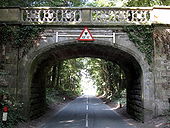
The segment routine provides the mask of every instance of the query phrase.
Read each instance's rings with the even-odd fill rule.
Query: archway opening
[[[99,96],[104,98],[109,101],[113,101],[112,100],[117,98],[117,100],[123,98],[122,95],[127,96],[125,95],[126,91],[126,77],[124,72],[119,65],[116,64],[102,59],[94,58],[88,58],[86,57],[82,58],[70,59],[62,61],[57,61],[54,65],[49,68],[46,74],[46,90],[47,94],[46,97],[48,102],[56,100],[61,98],[59,97],[63,97],[64,100],[65,98],[75,94],[75,96],[85,95],[92,96]]]
[[[126,88],[127,94],[127,112],[134,118],[138,120],[143,120],[143,112],[142,85],[142,70],[138,62],[132,55],[127,52],[124,51],[119,48],[116,48],[111,46],[101,45],[93,43],[80,43],[74,42],[70,43],[69,41],[69,43],[52,47],[51,47],[47,50],[39,55],[34,61],[34,65],[32,67],[32,77],[30,91],[30,117],[33,119],[40,115],[45,111],[46,105],[46,75],[50,68],[56,64],[56,61],[61,61],[74,58],[87,57],[98,58],[106,60],[118,65],[124,73],[126,77],[124,84]]]

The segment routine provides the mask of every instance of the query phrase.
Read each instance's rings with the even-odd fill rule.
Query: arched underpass
[[[32,120],[38,116],[42,115],[45,109],[45,99],[46,101],[45,94],[45,80],[47,68],[51,66],[58,60],[62,60],[81,57],[88,57],[99,58],[111,61],[118,64],[124,71],[126,75],[127,81],[127,112],[134,118],[138,120],[142,120],[143,122],[144,114],[143,83],[143,72],[140,64],[136,58],[138,57],[132,52],[134,51],[128,51],[122,47],[114,46],[109,46],[105,45],[105,41],[102,41],[98,40],[94,42],[79,42],[75,40],[73,41],[68,41],[64,42],[61,44],[56,44],[50,45],[42,50],[36,51],[37,55],[31,62],[30,65],[29,76],[30,86],[28,89],[29,97],[28,95],[28,99],[29,111],[29,115]]]

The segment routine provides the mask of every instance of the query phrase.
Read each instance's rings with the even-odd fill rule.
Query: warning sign
[[[83,41],[94,41],[95,40],[92,36],[92,35],[87,27],[86,26],[80,35],[80,37],[76,40]]]

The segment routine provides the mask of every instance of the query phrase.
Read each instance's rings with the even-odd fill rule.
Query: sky
[[[86,70],[82,70],[81,72],[82,76],[81,81],[81,85],[83,90],[83,94],[86,95],[90,95],[95,96],[97,91],[97,87],[95,85],[93,81],[90,77],[90,76]]]
[[[93,2],[93,0],[88,0],[88,2]]]

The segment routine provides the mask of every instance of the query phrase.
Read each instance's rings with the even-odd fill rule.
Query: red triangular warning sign
[[[94,41],[95,40],[92,36],[92,35],[87,27],[84,27],[84,29],[80,35],[80,37],[76,40],[83,41]]]

